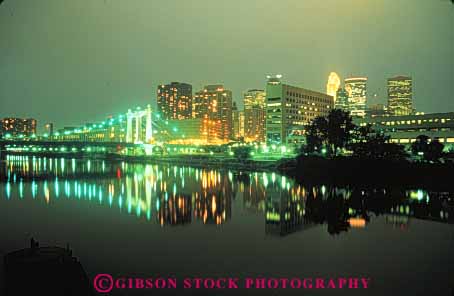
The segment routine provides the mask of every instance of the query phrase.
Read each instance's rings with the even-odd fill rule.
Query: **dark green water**
[[[305,290],[301,289],[233,290],[149,290],[145,291],[117,290],[115,295],[170,295],[174,294],[195,295],[235,295],[239,294],[274,295],[449,295],[454,285],[454,194],[450,192],[429,192],[419,188],[334,188],[327,186],[298,185],[288,178],[272,173],[250,173],[182,167],[170,165],[144,165],[87,160],[57,159],[9,156],[1,168],[3,181],[0,185],[0,255],[28,246],[29,240],[32,236],[43,245],[64,245],[69,244],[91,278],[100,273],[131,277],[212,277],[266,277],[307,278],[366,277],[372,280],[368,290]]]

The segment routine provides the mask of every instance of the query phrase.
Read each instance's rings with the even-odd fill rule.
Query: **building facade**
[[[388,111],[390,115],[409,115],[414,113],[413,104],[413,95],[412,78],[405,76],[396,76],[398,77],[389,78],[387,82],[388,96]]]
[[[380,116],[354,119],[355,124],[362,126],[369,124],[376,130],[381,131],[390,136],[392,142],[403,144],[409,144],[415,141],[416,137],[420,135],[425,135],[431,138],[439,139],[440,142],[444,144],[446,149],[454,148],[454,112],[450,112],[448,113],[421,114],[398,116]]]
[[[266,142],[270,144],[279,144],[298,143],[303,141],[305,124],[306,126],[314,119],[319,116],[327,116],[330,110],[334,108],[334,100],[332,96],[298,87],[281,83],[281,75],[275,76],[268,76],[266,88]]]
[[[265,142],[265,136],[266,130],[265,126],[266,112],[266,94],[264,90],[251,89],[247,91],[243,94],[244,108],[244,136],[246,141]]]
[[[194,95],[192,107],[192,118],[201,118],[205,121],[203,135],[206,139],[212,142],[227,142],[232,139],[233,124],[232,123],[232,93],[230,90],[226,90],[223,85],[208,85]]]
[[[36,135],[37,121],[31,118],[26,119],[20,118],[3,118],[0,122],[0,133],[4,136],[8,136],[17,137],[15,136],[26,137]]]
[[[336,109],[340,109],[344,111],[349,112],[349,108],[348,97],[349,95],[347,91],[343,88],[339,88],[337,92],[336,97],[335,107]]]
[[[174,82],[169,83],[171,84],[163,85],[159,85],[157,91],[157,103],[158,111],[161,115],[163,119],[171,120],[172,119],[188,119],[192,117],[192,85],[186,83]]]
[[[238,140],[244,139],[244,112],[243,110],[239,110],[236,104],[236,102],[233,102],[232,115],[232,120],[233,132],[232,130],[233,139]]]
[[[345,89],[348,93],[348,103],[351,116],[356,117],[364,117],[366,114],[367,92],[367,77],[357,77],[355,78],[349,78],[345,79]]]

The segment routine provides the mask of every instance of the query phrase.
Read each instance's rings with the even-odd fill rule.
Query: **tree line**
[[[325,117],[317,117],[306,127],[306,143],[301,146],[301,154],[308,155],[318,154],[327,157],[336,157],[342,155],[350,155],[357,158],[378,159],[404,160],[412,156],[417,159],[425,161],[439,161],[443,155],[444,146],[437,138],[432,139],[425,135],[419,135],[411,145],[408,152],[403,145],[396,143],[390,141],[390,136],[385,134],[381,131],[373,129],[372,125],[359,126],[354,124],[352,118],[349,113],[339,109],[334,109]]]

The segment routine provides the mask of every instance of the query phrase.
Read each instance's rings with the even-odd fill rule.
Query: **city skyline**
[[[0,6],[0,38],[6,42],[1,42],[0,72],[3,78],[0,82],[0,117],[31,117],[37,119],[40,131],[44,123],[53,122],[56,127],[69,126],[90,120],[100,120],[109,114],[115,114],[133,106],[156,105],[156,90],[158,85],[175,81],[191,83],[195,91],[209,84],[223,84],[233,92],[233,99],[242,110],[241,94],[248,89],[265,87],[267,74],[280,73],[291,84],[325,93],[327,76],[334,70],[342,79],[352,76],[368,76],[368,95],[377,93],[378,103],[386,104],[386,79],[398,75],[408,75],[414,79],[414,108],[428,113],[454,109],[451,91],[453,79],[454,63],[450,53],[454,51],[453,38],[453,10],[450,3],[404,1],[397,3],[389,1],[358,4],[355,0],[329,5],[315,1],[284,1],[275,7],[286,12],[277,18],[273,30],[273,39],[261,27],[275,16],[272,2],[261,2],[265,9],[252,14],[249,22],[224,22],[220,25],[203,26],[217,18],[240,19],[258,3],[254,1],[245,2],[231,1],[218,6],[202,0],[184,4],[173,2],[124,4],[116,1],[77,3],[71,1],[31,3],[7,1]],[[159,15],[171,11],[176,14],[178,21],[172,26]],[[403,9],[411,16],[401,21],[396,17]],[[216,13],[212,16],[198,13],[202,8]],[[328,41],[317,37],[329,33],[335,36]],[[255,46],[261,40],[269,40],[260,47]],[[186,14],[186,18],[178,18],[183,10]],[[54,107],[62,108],[63,112],[56,112]],[[177,45],[181,41],[185,48]],[[330,25],[325,24],[328,17]],[[354,5],[353,11],[347,10]]]

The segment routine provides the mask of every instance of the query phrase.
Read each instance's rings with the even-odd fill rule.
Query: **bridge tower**
[[[149,104],[147,105],[146,114],[146,143],[150,143],[151,142],[153,137],[152,124],[152,112],[151,105]]]
[[[127,113],[127,126],[126,141],[127,143],[131,143],[133,142],[132,131],[132,122],[134,114],[132,112],[130,108]]]

